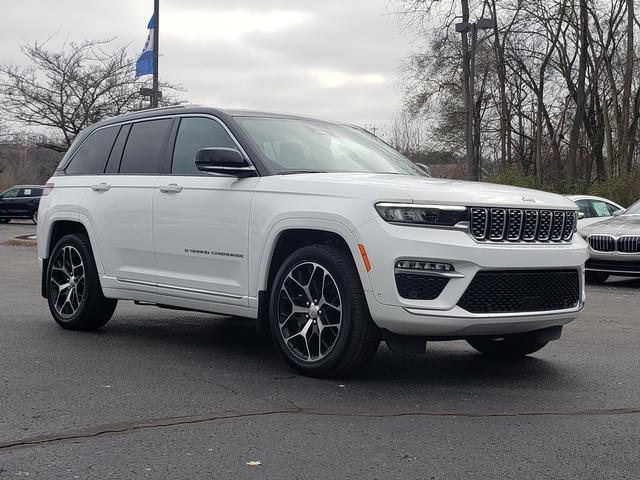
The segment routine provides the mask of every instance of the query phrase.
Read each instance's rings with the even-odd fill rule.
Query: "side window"
[[[200,174],[195,165],[197,151],[203,148],[212,147],[219,147],[238,148],[223,127],[216,121],[211,119],[193,117],[195,118],[184,118],[181,120],[174,148],[171,173],[176,174]]]
[[[120,167],[120,174],[160,174],[163,170],[165,150],[165,141],[169,133],[174,119],[163,119],[133,123],[124,151]]]
[[[587,200],[579,200],[575,202],[578,206],[580,212],[584,214],[584,218],[592,218],[593,216],[590,207],[590,202]]]
[[[612,204],[608,203],[605,204],[609,212],[609,215],[613,215],[616,211],[620,210],[618,207]]]
[[[594,200],[593,202],[592,200],[592,207],[596,217],[606,217],[611,216],[607,207],[607,205],[605,202],[601,201]]]
[[[31,192],[30,196],[33,197],[41,197],[42,195],[43,189],[41,188],[34,188],[30,190],[32,191]]]
[[[19,191],[19,189],[15,188],[17,189],[12,189],[5,192],[2,196],[3,199],[17,198]]]
[[[33,196],[32,193],[33,189],[29,188],[23,188],[25,189],[21,189],[18,196],[21,197],[29,197]]]
[[[109,155],[119,128],[114,126],[97,130],[88,137],[75,154],[69,165],[66,169],[66,173],[71,174],[92,174],[103,173],[107,159]]]

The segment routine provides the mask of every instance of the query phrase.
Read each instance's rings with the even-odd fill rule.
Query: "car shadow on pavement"
[[[151,357],[159,351],[171,354],[174,361],[180,361],[181,356],[192,361],[195,357],[202,366],[217,367],[233,364],[234,370],[246,368],[255,372],[255,367],[258,363],[263,374],[269,375],[297,377],[280,358],[267,335],[258,335],[254,321],[232,318],[197,316],[171,320],[143,321],[121,315],[100,332],[90,334],[101,338],[101,342],[108,339],[110,345],[119,344],[127,348],[135,347],[139,355],[146,351]],[[406,355],[394,353],[382,342],[377,354],[369,365],[359,375],[343,380],[365,386],[421,384],[435,386],[469,385],[495,387],[529,385],[539,382],[550,388],[557,384],[575,383],[576,373],[567,364],[545,359],[545,349],[533,356],[517,360],[501,361],[489,359],[477,353],[461,342],[446,342],[428,343],[425,355]]]

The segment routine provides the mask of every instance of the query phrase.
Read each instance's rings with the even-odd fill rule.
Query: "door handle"
[[[160,190],[163,193],[179,193],[181,192],[183,187],[180,185],[174,183],[170,183],[172,184],[158,186]]]
[[[100,182],[102,183],[92,185],[92,190],[98,192],[105,192],[111,189],[111,185],[105,182]]]

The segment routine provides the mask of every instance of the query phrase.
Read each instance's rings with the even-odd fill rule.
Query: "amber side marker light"
[[[372,267],[365,248],[363,244],[358,244],[358,248],[362,257],[365,267],[367,272],[370,272]]]

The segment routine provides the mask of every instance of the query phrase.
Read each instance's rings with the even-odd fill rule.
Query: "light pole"
[[[153,85],[152,83],[153,94],[151,98],[151,104],[152,108],[158,108],[159,92],[159,86],[158,75],[159,67],[158,63],[159,57],[159,38],[160,28],[159,0],[154,0],[154,9],[155,27],[153,39]]]
[[[474,171],[480,172],[478,166],[480,155],[480,145],[475,143],[475,135],[479,130],[478,121],[475,110],[475,70],[478,30],[487,30],[495,28],[495,20],[490,18],[481,18],[472,23],[468,22],[460,22],[455,25],[456,32],[464,35],[471,32],[471,49],[469,59],[469,76],[468,80],[469,102],[469,116],[467,124],[467,154],[472,156],[468,161],[469,165],[475,165]],[[473,178],[475,181],[479,178]]]

